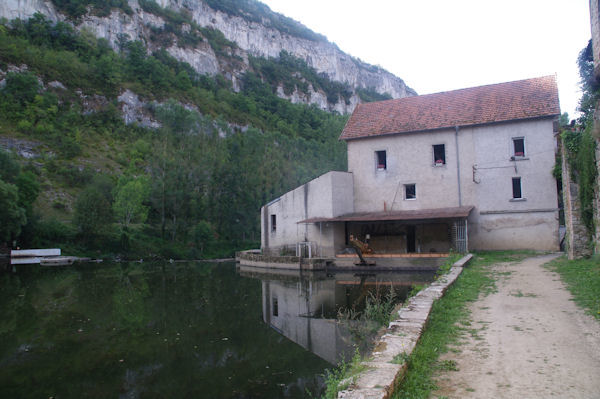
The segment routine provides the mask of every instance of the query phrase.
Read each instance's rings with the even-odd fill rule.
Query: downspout
[[[270,232],[269,227],[269,214],[268,209],[269,211],[268,205],[263,206],[263,225],[262,234],[264,238],[264,251],[265,249],[267,253],[268,252],[269,246],[269,236]]]
[[[460,179],[460,171],[459,152],[458,137],[459,127],[457,124],[455,127],[455,142],[456,154],[457,176],[458,198],[458,207],[462,206],[461,184]]]

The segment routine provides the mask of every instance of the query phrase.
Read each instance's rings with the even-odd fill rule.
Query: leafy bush
[[[40,86],[36,76],[30,72],[18,73],[11,72],[6,75],[6,84],[3,90],[2,90],[4,94],[20,104],[23,105],[33,102],[37,94],[41,87]]]
[[[61,243],[70,242],[74,240],[76,236],[76,232],[72,225],[58,221],[58,220],[53,218],[51,219],[37,222],[35,226],[36,236],[36,241],[40,246],[44,246],[48,243]]]
[[[6,182],[0,179],[0,240],[7,242],[20,234],[22,226],[26,224],[27,220],[25,210],[19,205],[19,195],[17,186]]]

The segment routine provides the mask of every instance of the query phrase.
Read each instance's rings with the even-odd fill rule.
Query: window
[[[274,232],[276,231],[276,224],[277,226],[276,216],[277,215],[273,214],[271,216],[271,231]]]
[[[274,316],[278,316],[278,299],[277,297],[273,297],[272,300],[272,315]]]
[[[513,199],[522,199],[521,181],[521,177],[515,177],[511,179],[513,180],[512,181]]]
[[[525,157],[524,138],[522,137],[518,138],[513,138],[513,156],[516,157]]]
[[[406,184],[408,185],[404,185],[405,189],[405,199],[408,200],[416,199],[416,185],[414,184]]]
[[[445,155],[445,145],[443,144],[439,144],[437,145],[433,145],[433,161],[435,166],[440,166],[446,164]]]
[[[375,152],[376,156],[376,166],[377,170],[386,170],[387,168],[387,164],[386,151],[377,151]]]

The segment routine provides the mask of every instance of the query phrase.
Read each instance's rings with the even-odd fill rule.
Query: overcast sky
[[[406,84],[421,94],[426,94],[475,86],[556,74],[562,112],[568,112],[573,119],[580,94],[578,88],[579,77],[576,61],[578,54],[587,44],[590,37],[589,10],[588,0],[368,0],[261,0],[273,10],[299,21],[311,29],[324,35],[342,50],[369,63],[381,66],[404,80]]]

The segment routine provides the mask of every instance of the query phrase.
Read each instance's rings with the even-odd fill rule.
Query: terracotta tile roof
[[[474,207],[472,206],[457,207],[430,209],[415,210],[395,211],[371,212],[360,212],[343,215],[331,218],[321,217],[310,218],[297,222],[297,224],[309,224],[323,222],[353,222],[376,221],[391,221],[414,220],[449,219],[459,219],[466,218]]]
[[[558,92],[555,75],[536,78],[425,95],[361,104],[356,107],[339,138],[345,140],[390,134],[422,131],[459,126],[463,126],[558,115],[560,114]]]

